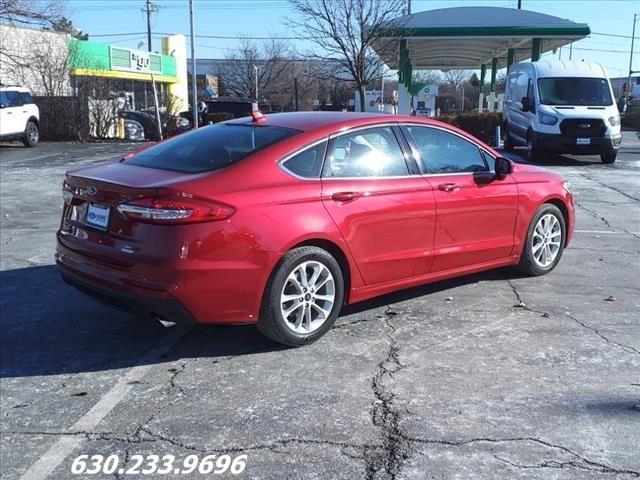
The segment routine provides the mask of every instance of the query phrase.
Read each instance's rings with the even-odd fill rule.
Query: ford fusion
[[[404,288],[514,264],[531,275],[542,275],[554,269],[571,237],[574,225],[574,202],[569,183],[559,176],[533,166],[514,164],[476,139],[448,125],[420,118],[384,115],[316,112],[255,115],[201,128],[115,160],[68,171],[63,186],[64,209],[57,237],[57,264],[64,281],[99,300],[166,323],[231,324],[256,323],[261,332],[277,342],[297,346],[315,341],[331,328],[343,306]]]

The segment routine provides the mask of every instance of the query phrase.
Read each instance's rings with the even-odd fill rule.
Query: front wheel
[[[617,152],[612,152],[614,153],[602,153],[600,156],[602,163],[607,164],[611,164],[615,162],[617,156]]]
[[[318,247],[308,246],[294,249],[286,253],[268,282],[264,294],[260,316],[257,327],[263,334],[276,342],[291,346],[299,346],[311,343],[317,340],[331,328],[339,313],[344,299],[344,282],[342,272],[338,263],[330,253]]]
[[[27,147],[32,147],[36,146],[39,140],[39,130],[37,125],[33,121],[29,121],[26,126],[25,133],[23,140],[23,144]]]
[[[536,148],[531,134],[529,134],[527,139],[526,148],[526,159],[530,162],[534,162],[539,159],[540,156],[537,149]]]
[[[559,208],[551,204],[544,204],[537,211],[533,218],[528,230],[519,265],[520,269],[531,275],[543,275],[553,270],[558,263],[562,255],[566,237],[566,226],[564,218]]]
[[[505,135],[503,145],[503,149],[507,152],[513,152],[515,147],[513,140],[510,135],[506,126],[505,127]]]

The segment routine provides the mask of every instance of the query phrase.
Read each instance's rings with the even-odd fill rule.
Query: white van
[[[528,160],[534,160],[545,153],[572,154],[576,155],[599,154],[603,163],[614,163],[621,142],[620,117],[611,86],[604,68],[600,64],[570,61],[543,61],[516,63],[509,68],[503,109],[505,138],[504,147],[508,152],[518,145],[526,146]]]

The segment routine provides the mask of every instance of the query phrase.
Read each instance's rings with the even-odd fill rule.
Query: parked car
[[[316,340],[330,329],[343,306],[400,289],[498,267],[517,265],[530,275],[543,275],[554,269],[571,238],[574,225],[574,202],[570,186],[562,177],[533,166],[513,164],[491,148],[455,127],[420,117],[373,114],[307,112],[254,116],[200,128],[111,162],[69,170],[63,185],[64,208],[57,238],[57,266],[65,281],[94,297],[162,321],[213,324],[255,323],[264,334],[280,343],[299,346]]]
[[[135,120],[129,119],[123,119],[124,126],[125,140],[136,141],[145,141],[145,131],[143,125],[139,122]]]
[[[534,160],[544,153],[599,154],[603,163],[614,163],[621,144],[620,116],[605,69],[599,64],[569,61],[545,61],[516,63],[509,68],[504,102],[505,136],[504,146],[508,152],[518,145],[525,145],[527,149],[527,159]]]
[[[13,140],[20,140],[28,147],[33,147],[39,142],[39,110],[33,101],[31,94],[28,89],[23,87],[7,85],[0,85],[0,141]]]

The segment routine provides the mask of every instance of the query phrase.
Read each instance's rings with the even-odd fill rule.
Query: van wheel
[[[257,326],[261,333],[279,343],[290,346],[299,346],[315,342],[332,327],[340,311],[344,297],[344,282],[342,272],[338,263],[330,253],[318,247],[308,246],[294,249],[286,253],[271,277],[265,290],[260,315]]]
[[[614,163],[617,157],[617,152],[613,153],[604,153],[600,155],[600,156],[602,163],[606,164],[610,164]]]
[[[534,162],[540,158],[539,152],[536,150],[533,141],[532,136],[530,133],[527,138],[526,149],[526,159],[531,162]]]
[[[23,139],[23,144],[27,147],[32,147],[36,146],[39,140],[39,133],[38,126],[34,122],[30,121],[26,124],[25,135]]]
[[[553,204],[543,204],[536,212],[529,227],[521,255],[519,268],[527,274],[536,276],[545,274],[553,270],[560,260],[564,248],[566,236],[566,225],[561,211]]]
[[[503,144],[503,149],[507,152],[513,152],[515,145],[512,138],[511,137],[506,126],[505,127],[505,136]]]

